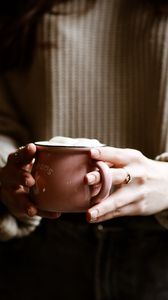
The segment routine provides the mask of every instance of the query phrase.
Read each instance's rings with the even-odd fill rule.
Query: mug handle
[[[100,172],[101,177],[101,181],[102,185],[99,193],[91,199],[94,203],[97,202],[97,203],[102,200],[108,197],[111,189],[112,187],[112,176],[110,174],[110,169],[107,165],[107,164],[102,161],[97,161],[96,164]]]

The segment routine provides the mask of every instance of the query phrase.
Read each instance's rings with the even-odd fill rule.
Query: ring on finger
[[[124,181],[125,184],[127,184],[131,182],[132,181],[132,177],[128,170],[126,170],[128,169],[124,167],[124,169],[126,172],[126,177]]]
[[[25,148],[25,146],[20,146],[17,151],[19,151]]]
[[[14,156],[17,160],[19,157],[20,151],[26,147],[24,146],[22,146],[18,148],[14,154]]]
[[[20,151],[26,147],[24,146],[19,147],[16,151],[15,150],[14,156],[17,157]]]

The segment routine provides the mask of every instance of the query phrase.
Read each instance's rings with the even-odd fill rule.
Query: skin
[[[33,161],[36,151],[36,146],[32,143],[20,148],[15,152],[9,155],[7,163],[5,167],[0,169],[1,194],[1,201],[15,217],[19,218],[23,218],[26,216],[32,217],[37,215],[48,218],[56,218],[60,216],[60,213],[53,213],[45,212],[38,210],[35,206],[31,201],[29,195],[29,191],[31,187],[35,184],[35,181],[31,174],[32,165]]]
[[[100,160],[105,162],[109,165],[111,174],[113,181],[113,192],[105,199],[98,203],[93,203],[93,205],[87,212],[87,220],[90,222],[101,222],[110,219],[123,216],[134,216],[139,215],[143,216],[148,215],[152,215],[168,208],[168,162],[161,162],[152,160],[146,157],[139,151],[131,149],[124,149],[109,147],[103,147],[101,148],[91,150],[91,157],[96,160]],[[92,186],[100,184],[101,180],[99,172],[96,171],[86,174],[87,183]],[[132,180],[126,185],[126,180],[128,173],[131,175]]]
[[[92,159],[99,160],[106,162],[110,169],[110,174],[112,177],[113,192],[105,199],[97,203],[93,202],[93,206],[86,212],[87,222],[101,222],[110,219],[123,216],[146,215],[150,215],[155,214],[163,210],[168,209],[168,163],[162,162],[154,161],[146,157],[139,151],[131,149],[124,149],[109,147],[104,147],[97,149],[91,149],[91,155]],[[31,143],[9,155],[7,163],[5,167],[0,169],[1,195],[1,201],[16,218],[22,218],[26,216],[32,217],[38,215],[47,218],[58,218],[60,213],[52,213],[41,211],[32,203],[29,194],[29,190],[36,183],[31,174],[32,166],[36,151],[36,146]],[[99,191],[101,187],[101,179],[98,170],[87,174],[85,180],[92,190],[92,196],[95,196]],[[125,180],[130,173],[132,179],[127,185]]]

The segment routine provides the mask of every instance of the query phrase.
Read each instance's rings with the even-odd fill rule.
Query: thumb
[[[92,148],[91,151],[91,158],[96,160],[100,160],[105,162],[110,163],[111,166],[122,167],[127,164],[128,157],[127,157],[125,149],[118,148],[112,147],[101,147],[97,148]]]
[[[31,163],[31,162],[35,155],[36,151],[36,146],[32,143],[30,143],[25,146],[20,147],[16,152],[10,154],[8,158],[8,163],[15,165],[23,166],[28,164]]]

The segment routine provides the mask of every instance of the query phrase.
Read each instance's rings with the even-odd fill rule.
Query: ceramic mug
[[[109,175],[110,169],[104,162],[92,160],[90,156],[90,147],[85,147],[63,146],[47,145],[36,143],[37,151],[34,165],[32,170],[32,174],[35,179],[35,184],[31,190],[31,196],[33,201],[39,209],[47,211],[68,212],[84,212],[93,205],[93,199],[95,204],[96,203],[106,198],[109,194],[111,189],[112,181],[110,174]],[[91,171],[95,170],[95,168],[98,168],[101,176],[101,188],[98,194],[92,198],[90,188],[84,179],[86,174]]]

